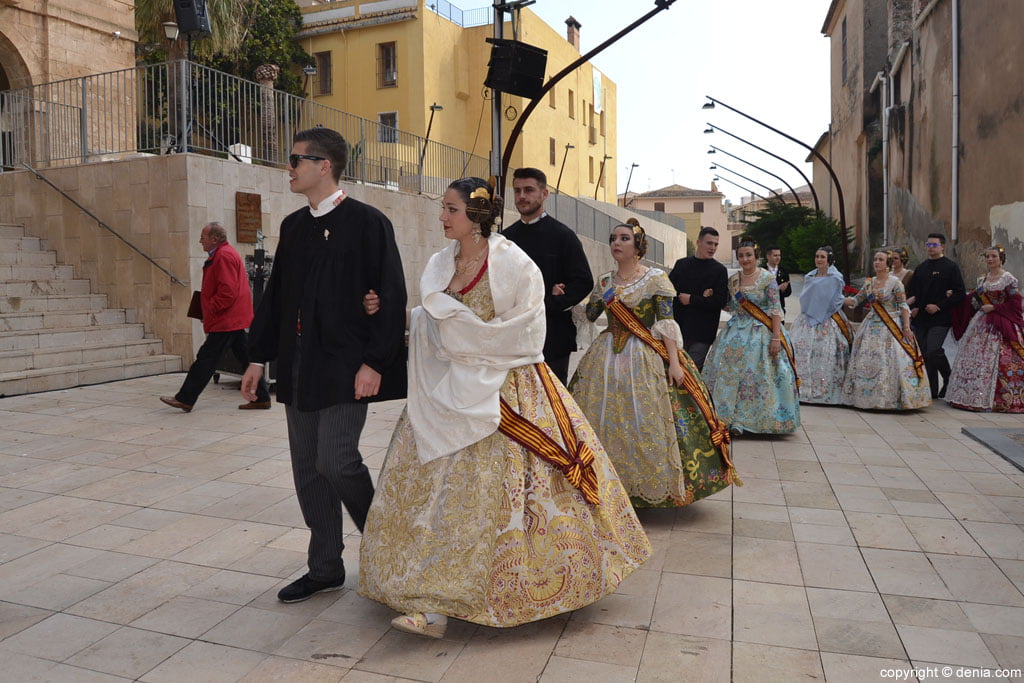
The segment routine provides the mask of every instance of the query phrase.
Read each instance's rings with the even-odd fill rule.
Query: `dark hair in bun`
[[[630,217],[627,221],[614,227],[612,231],[620,227],[624,227],[630,229],[633,235],[634,247],[638,258],[643,258],[647,252],[648,246],[648,242],[645,231],[640,225],[639,221],[634,217]]]
[[[467,177],[452,182],[447,188],[456,191],[467,206],[466,213],[470,220],[480,226],[481,237],[488,237],[502,211],[503,203],[501,197],[495,195],[494,191],[488,181],[478,177]]]

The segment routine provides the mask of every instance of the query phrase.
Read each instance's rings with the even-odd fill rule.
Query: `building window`
[[[552,166],[556,165],[556,142],[555,138],[549,138],[549,162]]]
[[[556,107],[556,91],[553,87],[549,92],[549,104],[550,108],[555,109]]]
[[[321,95],[332,94],[332,66],[331,51],[326,52],[319,52],[314,55],[317,69],[316,78],[316,94]]]
[[[594,167],[594,160],[593,156],[589,156],[589,182],[593,184],[595,180]]]
[[[388,43],[382,43],[377,45],[377,88],[397,87],[397,54],[395,41]]]
[[[841,81],[843,85],[847,82],[848,74],[848,55],[847,32],[847,20],[844,16],[841,26],[841,47],[842,51],[841,58]]]
[[[398,141],[398,129],[397,112],[385,112],[378,114],[378,142],[385,142],[394,143]]]
[[[654,211],[659,212],[664,212],[665,210],[665,203],[663,202],[654,202]]]
[[[704,212],[704,201],[695,201],[693,204],[693,212],[700,213]]]
[[[571,89],[569,89],[568,94],[568,110],[570,119],[575,119],[575,106],[574,91]]]

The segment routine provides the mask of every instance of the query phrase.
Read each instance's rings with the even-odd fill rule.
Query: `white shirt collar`
[[[327,214],[343,201],[346,194],[344,189],[339,189],[320,202],[315,208],[311,206],[310,211],[313,217],[321,217]]]
[[[535,224],[548,215],[547,214],[546,211],[542,211],[540,215],[533,219],[529,221],[521,220],[524,225],[530,225]]]

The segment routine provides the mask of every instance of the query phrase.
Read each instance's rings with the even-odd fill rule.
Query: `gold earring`
[[[482,237],[482,233],[480,227],[476,226],[471,233],[475,244],[479,243]]]

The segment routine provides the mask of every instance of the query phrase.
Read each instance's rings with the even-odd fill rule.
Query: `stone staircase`
[[[40,238],[25,236],[24,226],[0,224],[0,397],[52,390],[182,370],[180,357],[163,354],[162,340],[146,337],[142,324],[129,321],[125,310],[106,308],[107,296],[92,294],[89,280],[75,279],[72,266],[57,265],[55,251],[43,251]]]

